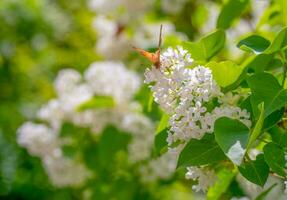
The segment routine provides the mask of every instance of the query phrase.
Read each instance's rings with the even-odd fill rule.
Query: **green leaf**
[[[279,51],[283,49],[287,44],[287,27],[286,27],[282,29],[276,36],[269,47],[264,51],[264,53],[269,54],[271,54]]]
[[[183,43],[183,47],[187,49],[195,60],[203,61],[207,61],[215,55],[224,47],[225,41],[225,33],[223,30],[219,29],[212,33],[201,38],[200,41],[196,42],[185,42]]]
[[[249,131],[248,127],[238,120],[232,119],[225,117],[221,117],[215,121],[214,129],[215,139],[220,147],[223,151],[235,164],[239,165],[243,158],[244,154],[242,155],[236,155],[239,157],[233,157],[233,156],[230,151],[232,147],[237,144],[240,145],[243,150],[246,149],[247,143],[248,141]]]
[[[169,123],[169,115],[165,114],[163,114],[156,130],[156,134],[160,133],[161,132],[168,127]]]
[[[284,107],[279,110],[277,110],[269,115],[269,116],[265,118],[263,128],[264,130],[268,130],[271,127],[278,123],[281,119],[284,113],[284,109],[285,111]]]
[[[231,171],[225,168],[223,168],[216,174],[217,178],[217,180],[215,184],[208,189],[207,196],[207,200],[216,200],[220,198],[222,194],[224,194],[227,190],[233,179],[235,175],[235,172],[233,171]]]
[[[270,42],[266,39],[261,36],[257,35],[252,35],[240,41],[237,45],[237,47],[243,50],[250,51],[256,53],[256,54],[259,53],[263,52],[266,48],[267,49],[270,44]]]
[[[231,26],[233,21],[242,14],[245,8],[247,7],[249,0],[229,0],[223,7],[218,17],[217,22],[217,28],[221,28],[226,29],[230,27]]]
[[[167,150],[168,143],[167,142],[168,133],[168,129],[166,128],[164,129],[160,132],[156,134],[154,141],[154,145],[155,147],[156,153],[160,155],[161,154],[166,152]]]
[[[118,151],[125,151],[127,150],[127,146],[129,143],[131,139],[131,135],[124,132],[120,132],[119,130],[112,126],[108,126],[103,132],[100,138],[99,147],[99,155],[100,163],[99,163],[101,166],[106,168],[108,164],[113,162]]]
[[[253,143],[257,138],[260,135],[262,127],[263,127],[264,119],[264,103],[260,103],[258,106],[260,111],[260,115],[253,130],[250,135],[247,146],[247,151],[250,148]]]
[[[261,186],[262,188],[267,180],[269,173],[269,168],[265,161],[264,162],[264,158],[263,154],[259,154],[254,161],[251,160],[245,163],[241,166],[238,168],[240,172],[245,178],[251,182]]]
[[[243,63],[244,68],[247,68],[248,72],[254,72],[256,73],[263,72],[269,67],[271,62],[272,62],[272,58],[275,57],[271,54],[258,54],[260,55],[253,56],[246,60],[247,61]]]
[[[203,138],[199,140],[195,139],[191,139],[180,153],[177,166],[180,167],[193,166],[197,166],[214,163],[218,162],[225,159],[226,158],[224,154],[220,148],[217,144],[214,139],[214,135],[210,134],[206,134]]]
[[[272,127],[269,131],[270,135],[271,135],[272,139],[273,142],[279,145],[283,148],[287,147],[287,132],[283,129],[277,126]]]
[[[286,104],[287,100],[287,90],[283,89],[280,85],[275,77],[270,74],[266,73],[257,73],[247,79],[247,82],[252,92],[251,98],[251,102],[253,110],[253,112],[256,118],[259,116],[259,112],[260,112],[257,107],[258,103],[264,102],[265,112],[265,118],[273,112],[280,109]]]
[[[231,61],[225,61],[217,63],[218,62],[211,61],[213,62],[209,62],[206,66],[212,70],[213,77],[218,84],[219,86],[224,87],[228,86],[235,82],[239,77],[241,74],[243,70],[243,68],[235,63]],[[225,75],[228,74],[228,76]]]
[[[106,96],[94,96],[93,98],[85,102],[78,107],[78,110],[81,111],[89,109],[98,108],[111,108],[115,106],[115,103],[112,97]]]
[[[266,196],[270,193],[269,192],[278,184],[276,183],[274,184],[267,189],[265,190],[256,197],[255,200],[266,200]]]
[[[284,169],[286,161],[284,157],[285,155],[283,150],[280,146],[276,144],[271,142],[271,143],[266,144],[263,149],[265,160],[271,169],[279,175],[285,177],[286,175]]]
[[[154,96],[153,98],[152,92],[149,97],[148,106],[147,107],[147,111],[150,112],[152,111],[152,107],[154,100]]]

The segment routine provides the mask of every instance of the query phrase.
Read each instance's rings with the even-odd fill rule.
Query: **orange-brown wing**
[[[158,61],[158,54],[156,53],[151,53],[142,49],[135,47],[133,47],[134,49],[150,61],[154,64],[156,64]]]

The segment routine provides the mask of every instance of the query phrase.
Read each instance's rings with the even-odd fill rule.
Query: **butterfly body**
[[[140,48],[134,47],[133,48],[143,56],[149,60],[149,61],[153,63],[154,66],[158,69],[159,69],[161,64],[160,59],[160,49],[162,38],[161,40],[162,32],[162,26],[161,24],[160,31],[159,42],[158,46],[158,50],[154,53],[149,52],[144,50]]]

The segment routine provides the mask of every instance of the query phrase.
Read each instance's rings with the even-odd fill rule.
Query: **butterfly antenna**
[[[162,30],[163,26],[161,23],[160,28],[159,41],[158,45],[158,49],[162,48],[161,47],[162,39]]]

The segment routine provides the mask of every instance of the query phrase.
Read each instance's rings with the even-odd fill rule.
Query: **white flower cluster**
[[[126,56],[128,52],[132,49],[130,46],[132,44],[139,47],[144,48],[148,48],[158,46],[159,28],[162,24],[164,28],[164,34],[167,35],[175,33],[175,28],[173,24],[164,21],[160,22],[152,23],[147,23],[142,21],[139,23],[134,21],[126,24],[122,24],[112,19],[105,15],[99,15],[94,18],[93,22],[93,26],[98,36],[97,41],[95,48],[96,52],[100,55],[106,59],[115,60],[121,59]],[[135,29],[132,35],[125,30],[129,29]],[[182,34],[176,33],[180,37],[184,37]],[[135,20],[134,18],[130,18],[131,20]]]
[[[58,136],[63,122],[69,122],[81,127],[85,127],[90,128],[91,132],[95,134],[101,133],[106,126],[110,124],[115,126],[121,130],[132,134],[132,140],[128,146],[128,155],[130,163],[135,163],[141,161],[145,161],[140,170],[142,177],[142,181],[146,183],[155,181],[159,179],[168,179],[173,173],[176,167],[177,156],[178,154],[170,152],[157,159],[149,160],[152,151],[154,126],[150,120],[137,111],[141,109],[137,102],[133,102],[132,98],[139,87],[140,81],[139,77],[135,74],[125,69],[122,63],[108,62],[100,62],[92,64],[84,73],[83,78],[77,71],[70,69],[66,69],[61,71],[56,79],[54,84],[58,98],[52,99],[38,111],[38,117],[47,122],[49,126],[42,124],[37,124],[30,122],[23,124],[18,131],[18,143],[27,149],[30,154],[41,158],[45,169],[53,184],[58,187],[74,186],[74,187],[82,185],[92,174],[79,161],[75,161],[65,157],[62,152],[61,146],[69,141]],[[96,95],[112,96],[117,104],[113,108],[89,109],[82,111],[78,111],[79,106]]]
[[[211,70],[203,66],[198,66],[194,68],[188,67],[192,64],[193,60],[188,52],[181,47],[177,47],[176,49],[168,48],[168,50],[161,55],[161,65],[158,70],[154,65],[151,69],[147,69],[145,75],[145,83],[151,84],[150,88],[153,92],[154,100],[160,105],[163,110],[171,116],[169,121],[170,131],[167,140],[170,147],[176,142],[179,141],[186,143],[192,138],[200,139],[207,133],[213,133],[214,129],[214,124],[217,119],[224,116],[239,120],[247,126],[251,127],[250,115],[247,111],[233,105],[237,98],[230,94],[228,98],[225,98],[219,87],[213,78]],[[213,99],[217,99],[218,106],[211,110],[207,108],[207,104],[211,102]],[[201,169],[192,167],[189,167],[189,174],[194,174],[198,174]],[[206,190],[203,184],[199,184],[197,190],[199,190],[201,186],[203,186],[202,190]],[[204,178],[201,178],[199,182],[204,183]],[[195,172],[191,173],[193,169]],[[201,175],[204,177],[209,177]]]
[[[109,16],[108,17],[117,19],[120,23],[124,23],[126,24],[137,19],[142,17],[145,13],[145,12],[149,10],[153,4],[154,0],[137,1],[131,0],[89,0],[88,4],[89,8],[94,11],[98,14],[103,15]]]
[[[198,184],[197,185],[193,185],[192,189],[196,191],[197,192],[201,190],[205,192],[206,192],[208,188],[214,184],[217,179],[217,178],[213,170],[208,169],[204,168],[196,167],[187,167],[186,179],[198,180]]]
[[[74,123],[77,125],[85,127],[91,127],[96,133],[96,131],[100,132],[110,121],[117,123],[121,113],[129,108],[131,99],[140,86],[140,78],[134,73],[125,69],[125,67],[122,63],[105,61],[107,62],[98,62],[92,63],[88,69],[85,72],[83,78],[76,70],[70,69],[61,70],[55,81],[55,88],[58,98],[51,100],[39,110],[38,117],[43,120],[48,121],[55,129],[59,129],[63,121],[69,121]],[[92,98],[94,96],[112,96],[116,104],[114,109],[105,109],[91,110],[91,109],[82,112],[78,112],[78,107]]]
[[[57,95],[57,98],[51,100],[38,111],[38,118],[47,122],[47,125],[28,122],[22,125],[18,131],[18,143],[27,149],[30,154],[41,158],[45,169],[54,185],[59,187],[72,186],[78,186],[84,183],[86,179],[90,176],[90,172],[81,164],[66,157],[62,154],[61,146],[68,141],[58,136],[63,122],[69,122],[81,127],[86,127],[90,128],[92,133],[100,133],[109,123],[124,131],[133,134],[132,141],[129,146],[129,156],[131,161],[135,162],[146,159],[150,156],[153,142],[153,124],[149,119],[136,112],[140,109],[138,103],[131,101],[134,95],[140,87],[140,78],[134,73],[127,70],[123,64],[115,62],[98,62],[92,64],[85,72],[83,77],[76,71],[72,69],[66,69],[59,72],[54,84]],[[115,106],[111,108],[94,109],[90,109],[82,111],[78,110],[79,106],[97,95],[102,96],[112,96],[115,102]]]
[[[178,152],[169,151],[167,152],[161,156],[148,162],[147,165],[143,165],[140,170],[141,174],[142,174],[141,179],[142,182],[147,183],[152,182],[158,179],[169,179],[173,175],[175,170],[176,170],[176,166],[178,157]]]
[[[163,25],[163,31],[164,35],[168,35],[173,34],[183,39],[185,35],[176,32],[173,24],[167,21],[163,21],[151,22],[146,19],[144,14],[149,11],[155,0],[136,1],[132,0],[90,0],[89,7],[96,12],[93,22],[93,26],[97,34],[97,42],[95,46],[96,53],[106,59],[113,60],[119,60],[125,57],[132,49],[130,44],[144,49],[158,46],[159,31],[160,25]],[[175,4],[180,6],[180,1]]]
[[[249,115],[246,110],[242,110],[238,107],[233,106],[226,104],[222,104],[209,112],[207,110],[206,104],[215,97],[220,98],[224,96],[220,91],[220,88],[213,79],[211,70],[202,66],[198,66],[192,69],[187,67],[192,63],[191,55],[181,47],[176,48],[178,49],[169,49],[160,56],[162,61],[160,69],[152,68],[147,70],[145,74],[145,82],[152,84],[151,88],[155,101],[160,104],[164,111],[171,115],[170,122],[171,127],[168,141],[170,145],[178,140],[187,141],[191,138],[201,139],[205,133],[212,133],[216,119],[225,116],[241,120],[245,125],[250,126]]]
[[[161,2],[161,6],[162,10],[163,10],[167,13],[175,14],[179,12],[183,9],[184,5],[187,1],[188,0],[177,0],[176,2],[173,0],[162,0]]]
[[[85,167],[85,166],[78,162],[75,162],[66,158],[62,155],[61,144],[64,142],[58,138],[58,133],[54,130],[42,124],[37,124],[30,122],[25,122],[18,130],[18,143],[22,146],[26,148],[31,155],[39,156],[43,160],[44,167],[48,174],[51,181],[55,186],[60,187],[75,186],[80,186],[90,177],[90,173]]]

